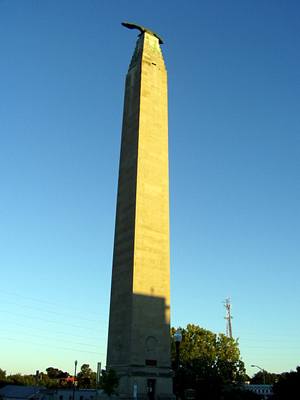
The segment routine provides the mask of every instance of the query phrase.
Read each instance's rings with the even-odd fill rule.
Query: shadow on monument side
[[[152,362],[159,367],[170,367],[170,342],[169,307],[166,303],[165,298],[161,297],[156,297],[155,295],[133,294],[132,297],[132,331],[131,335],[132,355],[132,363],[138,362],[139,364],[144,365]]]
[[[124,326],[117,324],[110,325],[109,344],[107,366],[115,370],[120,378],[118,391],[121,398],[132,398],[132,394],[136,389],[138,392],[138,398],[143,399],[153,400],[157,398],[166,399],[173,398],[172,389],[172,381],[173,373],[171,368],[170,347],[169,306],[164,298],[159,296],[133,293],[127,295],[127,304],[131,304],[128,308],[122,315],[122,323],[126,322],[127,330],[124,330]]]
[[[157,296],[123,292],[123,299],[119,297],[119,308],[116,317],[111,320],[108,341],[109,342],[107,365],[113,368],[117,368],[122,365],[143,367],[152,363],[153,366],[165,368],[170,368],[170,340],[169,307],[166,303],[165,298]]]

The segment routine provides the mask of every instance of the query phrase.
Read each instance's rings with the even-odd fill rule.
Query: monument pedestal
[[[138,368],[134,367],[127,370],[123,375],[119,373],[120,380],[119,384],[118,393],[120,398],[124,399],[152,400],[156,399],[165,400],[173,400],[176,398],[173,394],[173,380],[172,382],[173,371],[165,371],[167,370],[157,368],[155,372],[142,367]]]

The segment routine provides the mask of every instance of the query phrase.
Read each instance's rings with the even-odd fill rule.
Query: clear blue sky
[[[0,304],[0,367],[10,372],[32,372],[54,366],[72,372],[75,358],[80,364],[89,363],[95,370],[97,361],[105,362],[115,208],[125,74],[135,45],[137,32],[124,29],[120,24],[124,20],[136,22],[155,30],[165,38],[163,49],[169,75],[169,98],[172,306],[172,326],[196,323],[215,332],[225,332],[225,310],[222,303],[228,295],[232,299],[233,335],[239,338],[241,354],[251,376],[255,371],[249,366],[254,363],[274,372],[294,369],[299,362],[300,257],[299,253],[300,225],[299,207],[300,199],[300,27],[299,23],[300,5],[299,1],[259,0],[150,1],[62,0],[1,0],[0,5],[0,225],[0,255],[1,277]]]

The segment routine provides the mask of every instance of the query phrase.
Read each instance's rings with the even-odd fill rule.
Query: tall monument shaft
[[[107,366],[116,370],[120,378],[119,392],[122,397],[153,398],[172,398],[172,375],[170,365],[170,328],[169,324],[170,302],[169,216],[168,138],[167,91],[167,74],[158,38],[152,32],[144,31],[139,36],[126,78],[117,203],[113,263],[107,361]]]

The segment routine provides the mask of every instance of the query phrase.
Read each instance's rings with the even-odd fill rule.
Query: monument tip
[[[162,44],[164,43],[162,37],[160,36],[156,33],[150,30],[149,29],[137,24],[128,22],[122,22],[121,24],[125,27],[129,29],[136,29],[140,31],[142,35],[145,31],[146,32],[158,38],[160,44]]]

